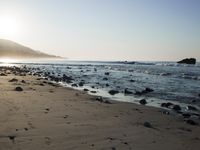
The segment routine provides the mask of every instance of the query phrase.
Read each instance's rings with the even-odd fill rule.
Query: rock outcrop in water
[[[180,61],[179,61],[176,63],[183,64],[196,64],[196,59],[194,58],[187,58],[185,59],[184,59]]]

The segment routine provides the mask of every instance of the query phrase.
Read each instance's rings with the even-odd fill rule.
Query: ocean
[[[139,100],[144,99],[148,102],[147,105],[153,106],[160,107],[161,103],[166,102],[172,102],[179,105],[184,106],[189,104],[200,108],[200,63],[193,65],[178,64],[175,62],[137,62],[129,64],[122,62],[112,62],[90,61],[39,61],[37,62],[28,62],[18,63],[14,65],[26,65],[26,67],[33,69],[34,72],[42,72],[43,76],[46,74],[60,78],[63,77],[64,74],[73,78],[72,83],[68,83],[61,81],[58,83],[64,86],[69,87],[80,90],[87,89],[89,94],[101,96],[107,98],[114,100],[135,103],[139,103]],[[145,91],[146,87],[151,89],[154,91],[141,94],[137,94],[137,92]],[[113,95],[109,94],[109,90],[115,90],[120,93]],[[125,89],[130,93],[124,93]]]

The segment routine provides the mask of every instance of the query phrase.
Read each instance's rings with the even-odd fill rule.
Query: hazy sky
[[[4,38],[15,41],[32,48],[38,50],[48,53],[67,57],[71,59],[92,60],[178,60],[187,57],[194,57],[200,60],[200,0],[0,0],[0,20],[4,15],[11,19],[16,18],[10,26],[6,25],[5,29],[0,34],[0,38]]]

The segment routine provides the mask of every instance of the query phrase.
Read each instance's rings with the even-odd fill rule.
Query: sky
[[[64,57],[75,60],[128,60],[132,61],[136,60],[149,61],[176,61],[188,57],[196,57],[200,62],[200,0],[0,0],[0,38],[11,40],[40,51]]]

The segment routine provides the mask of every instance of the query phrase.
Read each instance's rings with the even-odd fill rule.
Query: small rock
[[[110,73],[109,72],[105,72],[105,75],[109,75]]]
[[[10,80],[8,81],[10,82],[17,82],[19,80],[14,78]]]
[[[143,125],[148,128],[152,128],[152,127],[151,123],[147,122],[146,123],[145,121]]]
[[[78,87],[78,85],[77,84],[73,84],[70,86],[74,87]]]
[[[107,81],[109,79],[105,77],[105,78],[102,79],[105,81]]]
[[[24,90],[20,87],[16,87],[15,90],[15,91],[19,91],[19,92]]]
[[[181,115],[185,118],[190,118],[191,116],[192,115],[188,113],[184,113]]]
[[[147,104],[147,101],[144,99],[143,99],[139,101],[140,104],[145,105]]]
[[[197,108],[193,106],[187,106],[187,108],[188,110],[197,111]]]
[[[165,107],[168,108],[173,105],[172,103],[168,102],[167,103],[163,103],[162,102],[161,107]]]
[[[134,93],[130,91],[126,88],[124,91],[124,95],[125,94],[129,95],[132,94]]]
[[[198,125],[198,123],[194,121],[189,119],[189,120],[186,121],[187,124],[194,125]]]
[[[153,92],[154,90],[150,88],[147,87],[145,90],[147,92]]]
[[[88,90],[89,92],[89,90],[85,88],[86,89],[82,89],[87,92]]]
[[[103,98],[100,96],[101,97],[97,97],[96,100],[100,102],[103,102]]]
[[[136,81],[131,79],[130,82],[134,82]]]
[[[182,108],[178,105],[174,105],[172,109],[176,111],[180,111],[181,109]]]
[[[20,81],[23,83],[26,83],[26,81],[24,80]]]
[[[97,91],[89,91],[92,93],[97,93]]]
[[[114,95],[119,93],[119,91],[115,90],[111,90],[108,92],[110,95]]]
[[[83,86],[84,84],[84,82],[79,82],[79,86]]]

